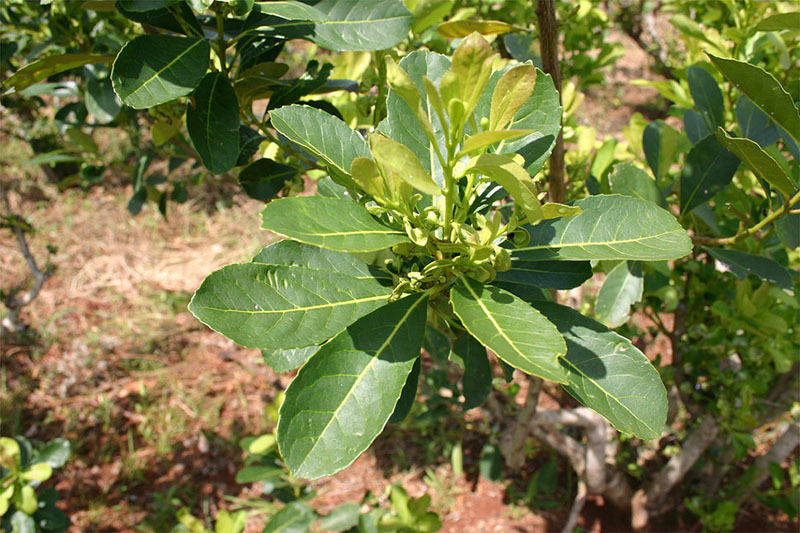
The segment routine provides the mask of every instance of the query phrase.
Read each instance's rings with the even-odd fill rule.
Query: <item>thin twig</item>
[[[575,498],[567,520],[562,530],[562,533],[572,533],[575,529],[582,510],[586,502],[588,491],[586,482],[579,478],[577,484],[577,490]]]

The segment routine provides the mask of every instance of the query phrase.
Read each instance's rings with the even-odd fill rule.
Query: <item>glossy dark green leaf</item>
[[[750,274],[774,283],[779,287],[786,290],[791,290],[793,285],[791,274],[787,269],[771,259],[766,257],[728,249],[707,247],[703,249],[717,260],[726,265],[737,278],[744,279]]]
[[[730,183],[740,163],[739,159],[721,145],[714,135],[710,135],[693,146],[684,163],[680,179],[680,199],[681,213],[688,213],[714,196]]]
[[[188,308],[201,322],[245,347],[260,348],[297,348],[319,343],[331,337],[362,316],[385,304],[391,291],[373,279],[360,279],[337,272],[292,266],[247,263],[230,265],[209,275],[198,288]]]
[[[646,440],[659,438],[665,425],[667,412],[667,397],[665,388],[657,370],[642,352],[632,345],[630,341],[570,308],[556,304],[543,302],[535,305],[545,316],[557,326],[567,343],[567,354],[561,361],[568,374],[569,383],[563,387],[581,403],[602,415],[620,432],[633,435]]]
[[[186,116],[186,125],[193,144],[206,168],[214,174],[222,174],[234,167],[239,157],[240,150],[239,143],[239,111],[237,97],[226,76],[220,72],[211,72],[203,78],[194,93],[195,105],[188,108]]]
[[[661,179],[666,175],[669,168],[676,161],[680,148],[680,133],[663,121],[657,120],[648,124],[643,133],[643,147],[647,161],[657,180]]]
[[[481,455],[479,462],[479,468],[480,476],[488,480],[496,482],[500,481],[503,477],[503,458],[500,448],[496,444],[488,443],[482,448]]]
[[[415,362],[403,388],[400,397],[388,422],[392,424],[401,422],[407,417],[411,410],[415,401],[418,389],[420,373],[421,373],[421,360],[419,357]]]
[[[270,117],[273,127],[290,140],[298,144],[315,156],[321,159],[328,165],[345,175],[349,174],[352,161],[357,157],[370,157],[369,149],[365,140],[355,131],[350,128],[341,120],[321,110],[306,106],[292,105],[270,111]]]
[[[70,518],[60,509],[55,505],[59,498],[58,492],[50,486],[41,490],[37,494],[37,498],[39,503],[39,507],[34,514],[34,520],[40,527],[40,531],[58,532],[67,530],[71,524]]]
[[[775,222],[776,232],[779,238],[784,245],[791,249],[795,249],[800,248],[800,214],[796,213],[783,215]]]
[[[117,94],[125,104],[136,109],[149,108],[188,94],[196,88],[207,71],[209,65],[210,47],[207,40],[193,37],[185,37],[155,34],[147,34],[135,38],[127,43],[120,51],[114,62],[111,77],[114,89]]]
[[[528,285],[539,288],[554,289],[571,289],[579,286],[592,277],[592,271],[591,264],[587,261],[529,261],[513,257],[512,262],[512,268],[507,271],[497,273],[495,284],[502,287],[506,284],[521,285]]]
[[[451,343],[447,336],[430,325],[426,325],[423,341],[423,347],[428,354],[434,359],[440,361],[445,361],[447,360],[451,350]]]
[[[31,62],[17,71],[4,82],[3,85],[14,89],[20,91],[55,74],[93,63],[104,62],[110,61],[112,58],[108,56],[89,54],[64,54],[51,56]]]
[[[690,92],[697,108],[709,126],[716,127],[723,125],[723,120],[724,106],[722,93],[717,82],[707,70],[701,67],[696,66],[692,66],[688,68],[687,74]]]
[[[71,454],[71,444],[69,440],[62,438],[57,438],[48,442],[42,449],[35,453],[31,460],[31,464],[45,462],[53,468],[59,468],[63,466],[69,458]]]
[[[122,105],[115,93],[110,79],[99,80],[92,78],[87,81],[85,99],[86,108],[100,123],[107,123],[113,121],[122,109]]]
[[[177,3],[182,0],[118,0],[118,2],[125,10],[136,12],[142,12],[165,8]]]
[[[795,105],[792,97],[771,74],[759,67],[742,61],[717,57],[709,54],[710,59],[721,73],[740,91],[745,95],[762,111],[785,130],[796,142],[800,143],[800,113]]]
[[[317,344],[308,347],[271,350],[261,350],[264,361],[275,373],[285,373],[290,372],[298,368],[307,362],[320,348]]]
[[[609,272],[597,296],[595,307],[595,315],[599,321],[612,328],[616,328],[627,322],[630,317],[631,307],[642,300],[644,283],[641,264],[637,261],[623,261]]]
[[[151,26],[155,28],[163,29],[180,34],[190,34],[194,36],[198,36],[203,34],[203,30],[199,22],[191,9],[186,2],[179,2],[172,7],[172,9],[164,8],[140,12],[126,9],[121,1],[117,1],[116,4],[117,11],[127,18],[143,25]],[[173,11],[177,12],[177,16]]]
[[[330,531],[345,531],[357,525],[361,513],[359,504],[351,502],[347,502],[336,507],[320,521],[319,526],[321,530]]]
[[[313,7],[327,16],[326,21],[314,23],[314,42],[320,46],[335,51],[343,51],[350,50],[363,51],[382,50],[390,48],[406,38],[411,27],[412,15],[400,0],[323,0]]]
[[[255,4],[254,8],[263,14],[276,16],[284,19],[298,21],[302,20],[316,22],[322,22],[327,20],[327,16],[313,6],[297,1],[289,0],[291,1],[262,1]]]
[[[284,474],[285,471],[279,467],[271,465],[253,465],[243,468],[236,473],[235,480],[236,482],[242,484],[247,484],[279,477]]]
[[[645,171],[630,163],[623,162],[615,165],[608,176],[609,184],[613,193],[649,201],[664,208],[668,207],[654,179]]]
[[[547,220],[534,226],[526,227],[531,237],[530,244],[524,247],[509,250],[513,256],[523,260],[637,260],[650,261],[679,258],[691,252],[692,244],[689,236],[669,212],[648,201],[617,195],[596,195],[574,202],[583,212],[575,217]]]
[[[564,384],[566,377],[558,362],[558,358],[566,352],[564,342],[553,325],[548,322],[541,314],[515,295],[495,286],[487,285],[462,277],[451,290],[451,300],[454,311],[470,334],[495,353],[497,357],[523,372]]]
[[[332,474],[349,466],[372,442],[383,429],[394,410],[412,368],[419,356],[426,317],[427,297],[423,294],[416,294],[379,308],[351,325],[328,343],[303,366],[287,390],[285,399],[281,407],[277,433],[279,448],[286,464],[295,477],[316,478]]]
[[[243,168],[239,174],[238,180],[249,197],[265,202],[274,198],[285,187],[286,183],[296,176],[299,172],[296,168],[278,163],[268,158],[262,158]]]
[[[696,144],[697,142],[711,133],[710,129],[701,115],[692,109],[687,109],[684,114],[684,126],[686,134],[692,144]]]
[[[307,533],[311,525],[317,518],[316,513],[305,503],[298,501],[294,501],[289,503],[277,512],[266,525],[261,533]]]
[[[797,190],[786,172],[773,157],[754,141],[744,138],[735,138],[730,136],[720,127],[716,135],[718,141],[728,150],[740,159],[755,175],[764,180],[788,197],[793,195]]]
[[[377,220],[363,207],[352,201],[315,195],[311,196],[284,198],[270,202],[262,212],[262,228],[304,243],[334,250],[352,252],[362,252],[377,251],[408,240],[404,233],[384,225]]]
[[[737,101],[735,112],[742,136],[757,142],[760,146],[765,147],[776,142],[780,136],[780,132],[773,122],[746,96],[742,94]]]
[[[465,411],[483,405],[492,389],[492,372],[485,347],[468,333],[463,333],[455,342],[450,356],[464,368],[464,374],[462,378],[462,390],[465,400],[463,407]]]

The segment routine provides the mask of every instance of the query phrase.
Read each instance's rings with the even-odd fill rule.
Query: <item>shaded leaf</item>
[[[630,163],[623,162],[615,165],[608,177],[609,182],[612,192],[618,194],[652,202],[661,207],[666,208],[667,204],[656,183],[646,172]]]
[[[709,135],[693,146],[684,163],[680,179],[680,199],[681,213],[688,213],[714,196],[730,183],[740,163],[739,159],[721,145],[713,135]]]
[[[785,290],[791,290],[793,286],[791,274],[787,269],[771,259],[766,257],[728,249],[707,247],[703,249],[717,260],[726,265],[735,276],[741,280],[752,274],[764,280],[770,281]]]
[[[537,288],[556,289],[564,290],[574,288],[579,286],[592,277],[592,271],[591,264],[587,261],[527,261],[513,256],[511,270],[497,273],[495,284],[506,289],[508,285],[529,285]]]
[[[379,308],[350,326],[324,346],[299,372],[287,390],[285,399],[281,407],[277,433],[279,448],[287,466],[295,477],[316,478],[332,474],[348,466],[366,449],[382,430],[393,412],[412,368],[419,356],[426,315],[427,296],[416,294]]]
[[[485,347],[468,333],[463,333],[455,342],[450,357],[460,364],[464,369],[464,374],[462,378],[462,391],[465,398],[463,407],[464,411],[483,405],[492,389],[492,372]]]
[[[602,415],[620,432],[633,435],[646,440],[659,438],[665,425],[667,412],[667,399],[666,390],[657,371],[644,354],[632,345],[629,340],[609,330],[597,322],[585,317],[575,310],[554,303],[536,302],[536,307],[556,326],[567,342],[567,355],[560,360],[568,374],[568,384],[563,387],[581,403]]]
[[[323,517],[319,524],[320,529],[331,531],[343,531],[348,530],[358,524],[360,513],[361,515],[360,507],[357,503],[347,502],[336,507],[327,515]]]
[[[421,359],[417,358],[402,390],[400,397],[388,422],[394,424],[402,421],[407,417],[413,406],[417,393],[421,368]]]
[[[693,66],[688,69],[687,74],[690,92],[697,108],[704,117],[707,124],[713,128],[723,125],[723,120],[724,106],[722,93],[717,82],[709,72],[701,67]]]
[[[298,501],[294,501],[289,503],[275,514],[266,525],[261,533],[307,533],[312,523],[316,520],[317,516],[313,510],[304,503]]]
[[[601,260],[624,259],[652,261],[679,258],[691,252],[692,244],[688,235],[669,212],[647,201],[618,195],[596,195],[574,202],[584,211],[577,216],[545,221],[534,226],[525,226],[531,237],[529,246],[509,250],[513,256],[525,260],[557,259],[562,260]]]
[[[742,136],[750,139],[756,142],[763,147],[770,145],[776,142],[780,136],[780,132],[774,123],[745,95],[741,95],[737,101],[735,111],[738,124],[741,130]]]
[[[474,32],[484,35],[494,35],[512,32],[516,30],[514,26],[503,21],[491,20],[460,20],[456,21],[449,21],[441,23],[437,28],[438,33],[445,38],[461,38],[466,37]]]
[[[643,133],[643,147],[648,164],[652,170],[657,180],[659,180],[665,177],[671,165],[676,161],[680,146],[680,133],[663,121],[657,120],[648,124]]]
[[[612,328],[616,328],[627,322],[630,317],[631,307],[642,300],[644,283],[641,264],[637,261],[623,261],[611,270],[608,274],[598,293],[595,308],[595,315],[599,321]]]
[[[565,382],[565,374],[558,362],[558,358],[565,353],[564,341],[553,326],[537,311],[513,294],[495,286],[484,285],[476,281],[461,277],[451,291],[451,300],[454,311],[470,334],[495,353],[498,357],[514,367],[524,372],[557,382]]]
[[[771,155],[755,142],[749,139],[732,137],[720,127],[716,135],[717,140],[728,150],[740,159],[755,175],[764,180],[788,197],[794,194],[796,188],[786,172]]]
[[[385,304],[391,291],[374,279],[360,279],[337,272],[292,266],[247,263],[227,266],[209,275],[194,294],[188,308],[201,322],[245,347],[260,348],[297,348],[319,343],[331,337],[362,316]]]
[[[107,123],[113,121],[122,109],[122,105],[114,92],[110,79],[99,80],[92,78],[87,81],[85,97],[85,102],[87,110],[101,123]]]
[[[187,108],[186,124],[192,142],[206,168],[214,174],[222,174],[234,167],[239,157],[239,110],[237,97],[226,76],[220,72],[211,72],[203,78],[194,93],[195,106]]]
[[[149,108],[188,94],[198,85],[205,74],[209,64],[210,48],[208,41],[204,39],[155,34],[147,34],[135,38],[127,43],[120,51],[114,62],[111,77],[114,89],[117,94],[125,104],[136,109]]]
[[[331,198],[316,195],[312,196],[284,198],[271,201],[262,212],[262,228],[304,243],[334,250],[352,252],[365,252],[382,250],[400,242],[409,241],[404,233],[384,225],[377,220],[363,207],[350,200]]]
[[[710,134],[711,130],[699,113],[691,109],[687,109],[684,114],[684,126],[687,136],[692,144],[696,144],[700,140]]]
[[[2,84],[6,87],[11,87],[17,91],[21,91],[26,88],[55,74],[93,63],[104,62],[110,62],[113,58],[108,56],[89,54],[63,54],[61,55],[56,55],[37,60],[18,70]]]
[[[243,168],[239,174],[238,180],[249,197],[265,202],[276,197],[290,180],[299,173],[296,168],[278,163],[268,158],[262,158]]]

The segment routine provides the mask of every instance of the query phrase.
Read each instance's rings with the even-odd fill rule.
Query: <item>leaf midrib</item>
[[[199,39],[166,65],[159,70],[154,72],[154,73],[150,78],[146,80],[125,97],[126,100],[135,95],[137,92],[150,83],[183,57],[193,49],[204,42],[202,39]]]
[[[298,312],[306,312],[312,310],[321,309],[346,305],[351,305],[388,298],[387,294],[377,296],[348,300],[340,302],[329,302],[325,304],[320,304],[311,306],[297,307],[289,309],[277,310],[248,310],[240,309],[220,308],[208,306],[196,306],[197,309],[230,313],[240,313],[256,315],[257,314],[284,314]]]

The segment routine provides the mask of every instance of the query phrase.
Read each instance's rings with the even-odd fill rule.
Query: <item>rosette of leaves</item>
[[[293,476],[315,478],[343,470],[363,452],[390,421],[404,418],[413,403],[420,371],[420,351],[427,324],[454,340],[451,357],[464,365],[463,389],[470,407],[482,404],[491,388],[492,373],[487,348],[506,366],[558,383],[582,403],[602,414],[620,431],[649,439],[659,437],[666,418],[666,393],[655,367],[626,339],[573,310],[549,301],[548,289],[576,288],[591,276],[590,260],[667,260],[690,253],[690,238],[669,212],[645,200],[614,195],[593,196],[567,205],[543,203],[538,177],[559,133],[561,109],[551,78],[527,63],[499,66],[498,56],[478,33],[464,38],[451,58],[427,51],[413,52],[397,63],[387,58],[387,117],[366,139],[339,120],[319,110],[298,105],[271,110],[272,126],[327,167],[331,179],[320,183],[318,195],[272,200],[262,212],[264,228],[287,238],[264,248],[250,263],[229,265],[210,275],[196,291],[189,308],[200,321],[244,346],[261,349],[267,362],[280,372],[300,368],[281,405],[277,434],[278,448]]]

